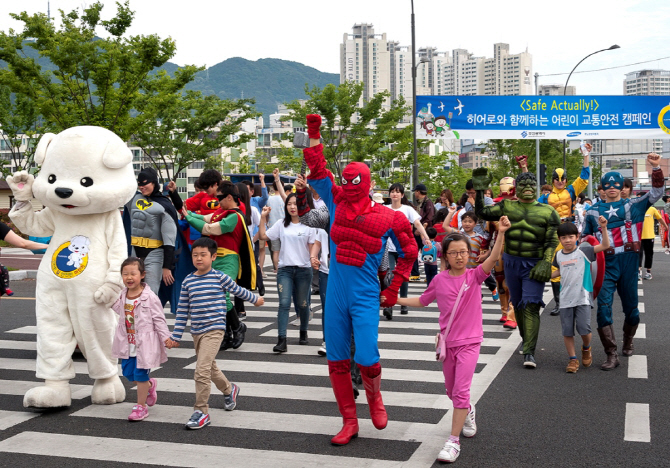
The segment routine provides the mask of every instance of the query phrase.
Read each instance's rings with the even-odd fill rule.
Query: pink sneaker
[[[129,421],[140,421],[148,417],[148,409],[145,407],[141,405],[135,405],[131,413],[128,418]]]
[[[151,384],[146,401],[147,406],[153,406],[156,404],[157,398],[157,380],[151,377],[150,382]]]

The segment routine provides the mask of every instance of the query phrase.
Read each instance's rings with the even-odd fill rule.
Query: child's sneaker
[[[460,453],[460,444],[456,442],[452,441],[447,441],[438,455],[437,460],[443,462],[450,463],[456,461]]]
[[[576,373],[579,368],[579,361],[576,359],[570,359],[568,364],[566,368],[566,372],[569,373]]]
[[[239,386],[233,383],[232,386],[232,392],[228,395],[224,395],[224,409],[227,411],[233,411],[236,407],[236,399],[239,392]]]
[[[140,421],[148,417],[148,409],[145,407],[141,405],[134,405],[131,414],[128,416],[128,420],[133,422]]]
[[[325,356],[327,355],[326,344],[325,342],[322,342],[322,346],[318,349],[317,353],[321,356]]]
[[[646,272],[643,277],[643,279],[647,280],[651,280],[652,278],[652,276],[650,272]]]
[[[462,431],[463,436],[469,438],[475,436],[477,431],[476,418],[475,420],[476,414],[475,406],[472,404],[470,410],[466,417]]]
[[[156,404],[157,400],[157,383],[156,379],[152,378],[148,381],[150,381],[151,385],[149,389],[147,397],[146,402],[148,406],[153,406]]]
[[[185,427],[189,429],[199,429],[204,427],[210,424],[211,422],[209,414],[205,414],[198,410],[196,410],[192,415],[189,420],[186,424]]]
[[[499,299],[499,294],[496,288],[493,292],[492,290],[492,297],[493,301],[498,301]]]

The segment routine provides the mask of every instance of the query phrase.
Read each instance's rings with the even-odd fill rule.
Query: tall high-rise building
[[[527,50],[517,54],[510,54],[508,43],[495,43],[492,58],[476,57],[465,49],[455,49],[449,52],[441,51],[434,47],[418,47],[416,56],[417,74],[417,95],[534,95],[532,80],[532,56]],[[389,91],[393,100],[402,95],[411,99],[412,91],[412,64],[411,47],[401,45],[396,41],[388,41],[385,34],[375,34],[373,24],[362,23],[353,25],[352,32],[344,34],[340,50],[341,65],[340,82],[349,81],[362,82],[364,86],[364,96],[369,99],[375,94],[385,90]]]
[[[345,32],[340,50],[341,66],[340,78],[341,82],[350,81],[362,82],[364,86],[364,99],[369,99],[376,94],[385,90],[390,90],[391,71],[390,66],[390,54],[386,34],[375,34],[373,24],[360,23],[354,25],[351,35]]]
[[[624,95],[666,95],[670,94],[670,70],[642,70],[626,74],[623,85],[624,89]]]

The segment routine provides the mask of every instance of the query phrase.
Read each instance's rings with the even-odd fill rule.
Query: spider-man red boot
[[[387,412],[384,407],[380,390],[381,378],[381,367],[378,362],[372,366],[364,366],[358,365],[361,373],[370,411],[372,421],[374,426],[379,430],[383,429],[387,426],[388,420]]]
[[[357,418],[356,407],[351,379],[350,368],[350,359],[338,361],[328,361],[330,379],[339,410],[343,418],[343,427],[338,434],[331,439],[331,444],[340,446],[348,444],[352,438],[356,438],[358,435],[359,427]]]

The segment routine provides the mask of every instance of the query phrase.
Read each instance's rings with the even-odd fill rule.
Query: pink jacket
[[[139,298],[139,301],[134,311],[135,318],[137,367],[143,369],[150,369],[158,367],[167,360],[165,340],[171,336],[164,314],[163,307],[159,299],[146,284]],[[113,304],[112,308],[119,316],[119,321],[116,329],[112,346],[112,356],[116,358],[129,359],[129,346],[126,327],[124,306],[128,289],[124,288],[118,300]]]

